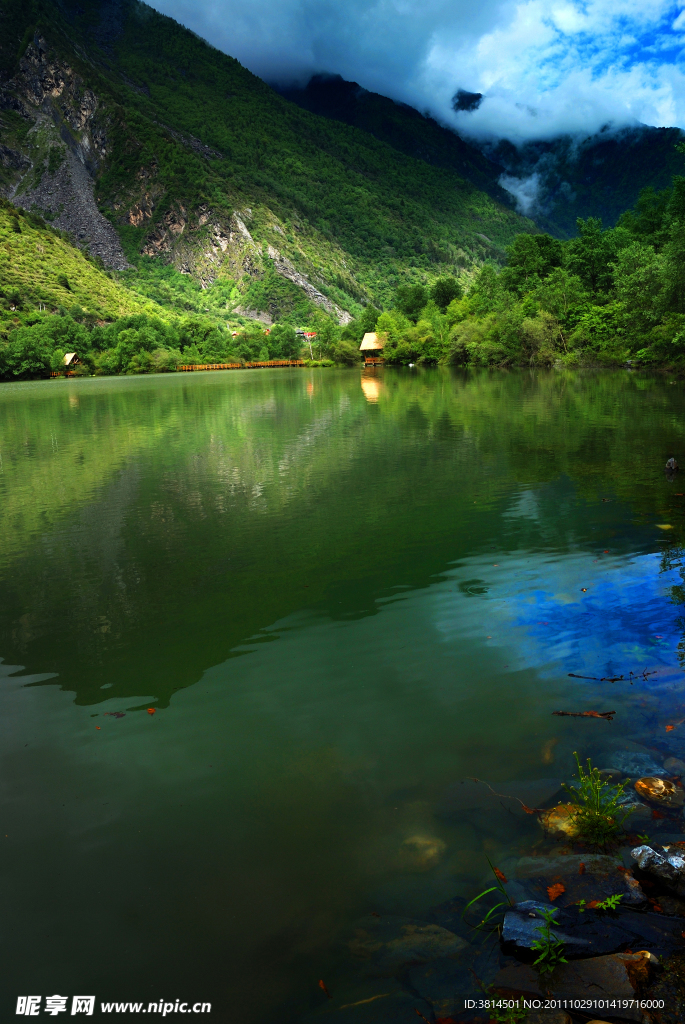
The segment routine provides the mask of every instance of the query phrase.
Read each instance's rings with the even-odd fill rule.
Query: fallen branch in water
[[[576,712],[578,713],[563,711],[556,711],[551,714],[558,716],[579,717],[590,717],[602,719],[606,721],[613,721],[613,716],[617,713],[614,711],[604,712],[602,713],[594,711]]]
[[[496,796],[503,799],[509,799],[518,801],[525,813],[529,814],[540,813],[547,809],[539,808],[529,808],[520,798],[513,796],[497,793],[486,781],[473,777],[467,777],[469,781],[473,781],[484,785]]]
[[[618,676],[608,677],[593,677],[576,674],[571,672],[567,676],[574,678],[595,681],[606,681],[613,682],[625,680],[626,676],[622,674]],[[656,674],[657,670],[649,671],[645,670],[640,673],[634,673],[630,671],[627,679],[632,682],[635,679],[642,678],[646,680],[649,676]]]

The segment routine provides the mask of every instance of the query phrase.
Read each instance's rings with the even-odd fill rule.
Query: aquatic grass
[[[504,885],[507,880],[503,873],[493,865],[489,858],[486,858],[495,879],[496,884],[485,890],[472,899],[464,908],[461,917],[467,924],[466,915],[469,909],[491,893],[498,892],[506,898],[490,908],[479,923],[471,926],[476,930],[481,930],[489,926],[493,932],[501,929],[504,912],[502,908],[515,906],[505,889]]]
[[[579,784],[575,786],[564,786],[570,797],[574,808],[572,819],[575,830],[575,838],[596,848],[605,849],[615,843],[621,833],[623,824],[631,812],[622,808],[619,802],[624,793],[625,783],[614,784],[602,778],[598,769],[593,767],[590,758],[587,759],[587,768],[583,768],[577,753],[574,752],[578,773]]]

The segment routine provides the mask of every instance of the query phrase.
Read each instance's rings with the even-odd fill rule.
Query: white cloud
[[[685,58],[684,54],[685,0],[518,0],[294,0],[155,0],[154,7],[180,20],[268,81],[306,80],[313,72],[334,71],[371,89],[427,110],[468,134],[506,136],[514,141],[554,135],[564,131],[594,132],[609,121],[618,125],[639,121],[656,125],[685,125]],[[453,113],[450,100],[458,88],[485,94],[477,111]]]

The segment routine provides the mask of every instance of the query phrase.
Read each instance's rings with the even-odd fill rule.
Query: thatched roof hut
[[[360,351],[364,352],[377,351],[382,351],[385,342],[375,333],[371,332],[367,332],[364,336],[360,346]]]
[[[76,352],[66,353],[63,359],[64,365],[68,367],[78,364],[80,361]]]

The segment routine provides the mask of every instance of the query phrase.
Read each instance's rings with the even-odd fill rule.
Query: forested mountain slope
[[[585,138],[564,135],[552,140],[532,142],[518,148],[504,140],[486,150],[493,159],[507,169],[508,178],[501,179],[513,190],[526,198],[523,207],[546,230],[561,238],[572,238],[577,233],[576,218],[600,217],[607,228],[615,226],[623,212],[636,204],[641,190],[650,187],[658,191],[670,186],[673,175],[685,173],[685,157],[674,148],[685,136],[679,128],[657,128],[644,125],[637,125],[614,130],[609,129]]]
[[[505,138],[496,141],[461,138],[456,132],[408,106],[369,91],[334,74],[314,75],[304,87],[281,88],[280,93],[307,110],[362,128],[399,151],[440,167],[449,167],[509,207],[516,203],[541,227],[560,238],[572,238],[577,232],[576,218],[600,217],[607,228],[615,225],[623,212],[634,206],[643,188],[663,189],[669,186],[673,175],[685,171],[685,159],[674,147],[685,135],[679,128],[656,128],[641,124],[615,129],[609,126],[599,133],[583,137],[568,135],[516,145]]]
[[[534,226],[447,167],[433,166],[397,150],[359,129],[319,117],[290,103],[232,59],[142,3],[127,0],[4,0],[0,13],[0,188],[15,204],[41,212],[144,295],[171,307],[187,304],[189,280],[206,296],[206,312],[304,320],[318,309],[343,324],[370,302],[381,305],[404,279],[432,277],[475,265],[488,257],[499,259],[517,232],[534,230]]]
[[[363,129],[400,152],[438,167],[450,168],[506,206],[514,207],[514,197],[498,184],[500,176],[506,172],[505,167],[483,154],[479,148],[432,118],[407,105],[362,88],[358,83],[346,81],[338,74],[321,74],[313,76],[305,86],[277,87],[280,94],[308,111]]]

